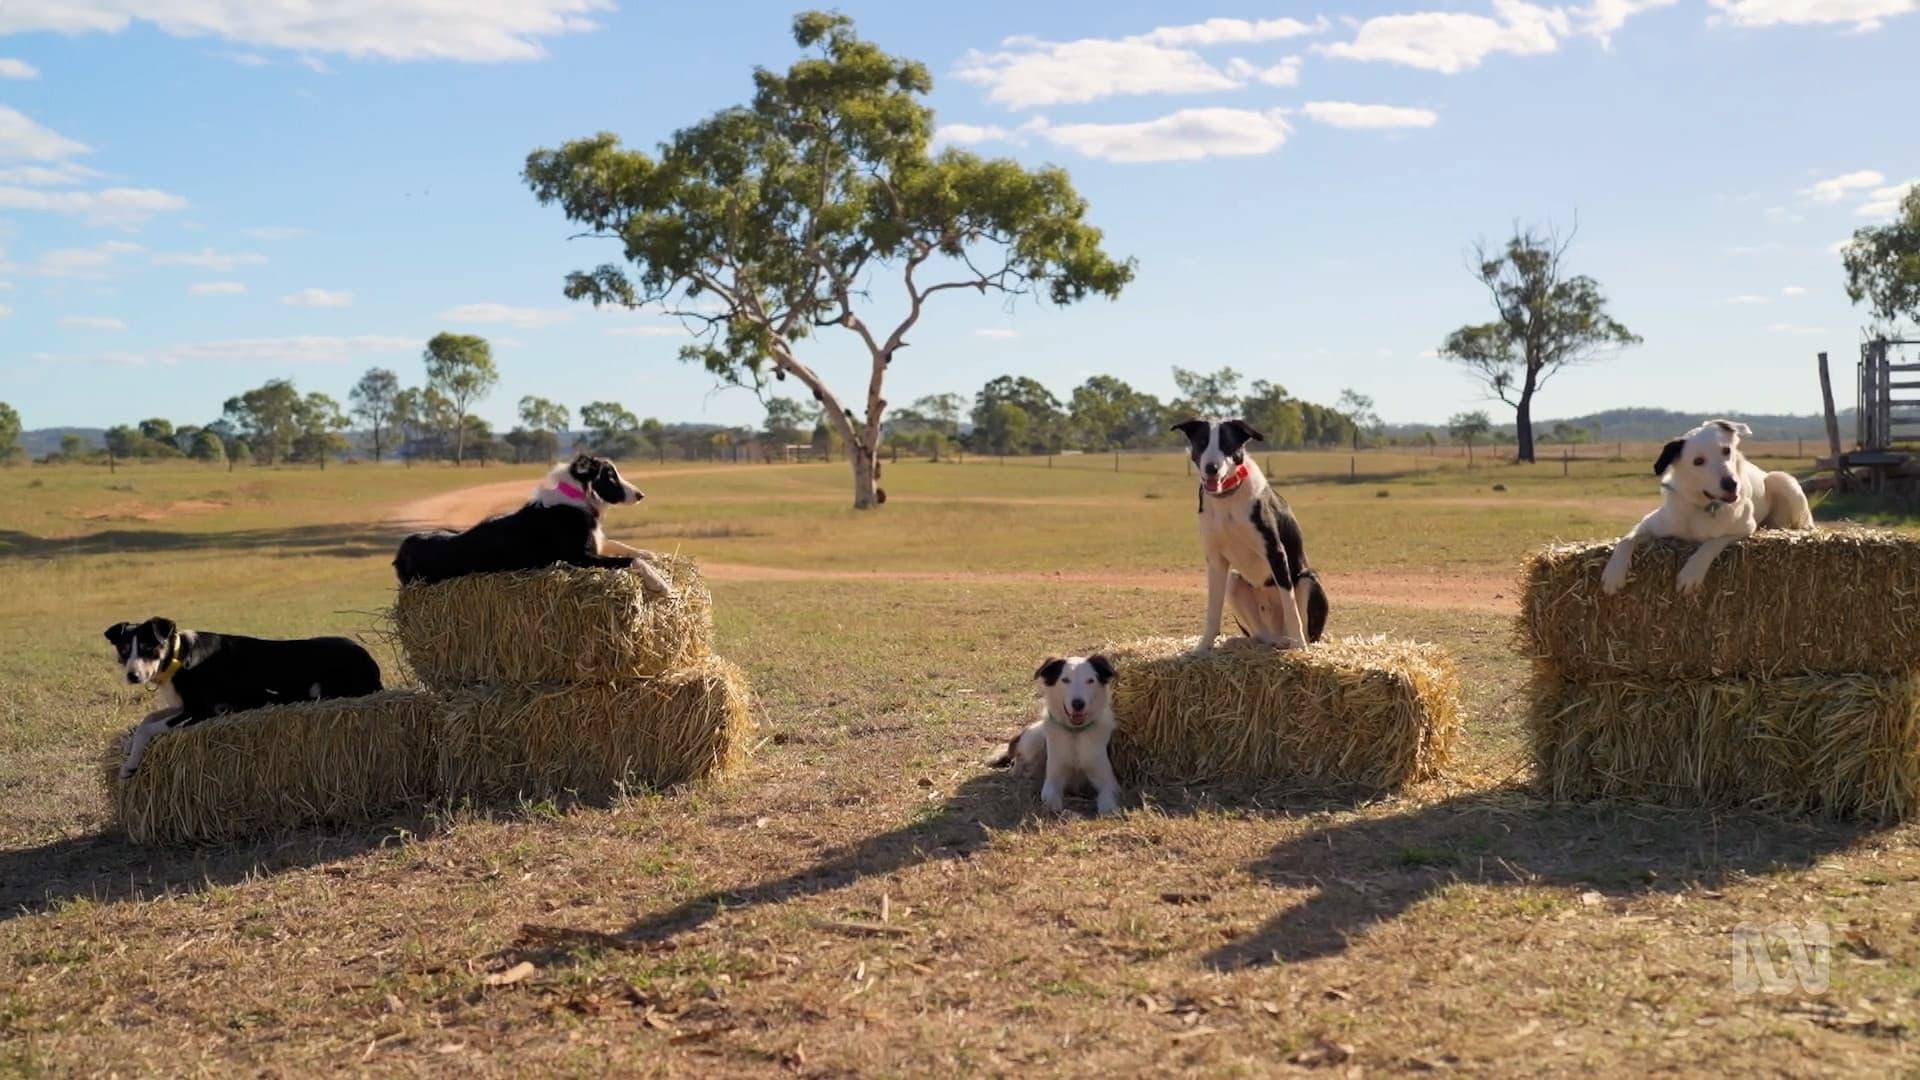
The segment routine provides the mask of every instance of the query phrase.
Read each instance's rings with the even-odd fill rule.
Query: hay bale
[[[606,800],[622,787],[666,787],[720,776],[743,762],[753,727],[748,689],[742,671],[722,659],[711,658],[697,666],[649,679],[537,686],[476,686],[449,693],[440,731],[439,772],[442,790],[453,798],[469,797],[484,800],[570,796],[590,801]]]
[[[1247,790],[1276,787],[1385,791],[1438,775],[1460,731],[1458,676],[1451,658],[1438,646],[1401,641],[1348,639],[1285,652],[1241,642],[1227,642],[1205,659],[1186,655],[1195,639],[1157,638],[1114,646],[1107,651],[1118,667],[1113,699],[1118,726],[1110,752],[1117,773],[1128,787],[1203,785],[1213,789]]]
[[[297,703],[230,714],[158,736],[149,746],[137,774],[124,784],[117,777],[126,735],[117,736],[104,764],[113,818],[133,842],[145,844],[221,842],[288,827],[369,822],[432,797],[436,785],[433,733],[439,701],[434,695],[416,690],[391,690],[364,697]]]
[[[1737,807],[1893,822],[1910,818],[1920,806],[1920,678],[1910,675],[1821,675],[1670,682],[1611,680],[1577,683],[1557,678],[1544,666],[1536,674],[1528,734],[1539,775],[1554,798],[1572,800],[1614,798],[1684,807]]]
[[[648,593],[644,574],[558,566],[536,571],[472,575],[432,585],[401,587],[391,618],[409,662],[424,685],[440,690],[479,684],[535,684],[614,681],[649,677],[705,660],[712,645],[712,597],[690,558],[661,556],[656,564],[674,585],[673,597]]]
[[[1626,677],[1664,680],[1844,673],[1899,674],[1920,669],[1920,539],[1878,530],[1847,528],[1812,532],[1765,531],[1729,547],[1716,559],[1701,593],[1689,598],[1674,591],[1674,576],[1697,544],[1673,540],[1652,541],[1639,546],[1627,588],[1611,598],[1600,593],[1601,572],[1613,548],[1613,542],[1554,546],[1536,553],[1525,567],[1518,647],[1531,656],[1549,662],[1563,678],[1578,681]]]

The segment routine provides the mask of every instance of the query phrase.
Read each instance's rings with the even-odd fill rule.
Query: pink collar
[[[585,501],[586,493],[580,488],[563,481],[556,485],[556,490],[562,495],[573,499]]]

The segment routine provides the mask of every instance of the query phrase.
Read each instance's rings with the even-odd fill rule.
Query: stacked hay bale
[[[117,774],[124,755],[125,734],[113,741],[103,763],[113,818],[135,843],[217,843],[273,830],[315,824],[362,824],[427,801],[437,789],[434,730],[441,704],[432,694],[415,690],[391,690],[364,697],[295,703],[230,714],[164,734],[152,741],[135,776],[122,783]]]
[[[1920,808],[1920,541],[1884,531],[1845,529],[1811,533],[1765,532],[1730,547],[1716,560],[1702,592],[1689,598],[1674,590],[1675,574],[1697,545],[1675,540],[1641,545],[1627,589],[1604,597],[1599,583],[1612,543],[1556,546],[1537,553],[1526,568],[1519,640],[1535,665],[1529,735],[1540,776],[1557,799],[1624,798],[1681,806],[1736,806],[1888,821],[1910,819]]]
[[[1155,638],[1110,646],[1106,651],[1117,667],[1113,696],[1117,727],[1109,752],[1118,777],[1126,787],[1201,787],[1227,794],[1273,789],[1384,792],[1437,776],[1448,760],[1461,728],[1458,675],[1451,657],[1438,646],[1374,638],[1322,642],[1304,650],[1280,651],[1243,641],[1228,641],[1205,657],[1192,657],[1193,638]]]
[[[656,564],[674,588],[671,595],[648,593],[646,575],[558,566],[538,571],[477,575],[400,590],[392,620],[414,673],[446,701],[436,731],[438,784],[446,796],[490,801],[568,796],[599,801],[626,787],[664,787],[717,776],[740,763],[752,728],[746,681],[737,667],[713,655],[711,595],[690,559],[660,556]]]

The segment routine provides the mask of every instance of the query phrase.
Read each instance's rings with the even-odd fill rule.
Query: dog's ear
[[[1709,423],[1727,433],[1743,439],[1752,436],[1752,430],[1749,425],[1742,422],[1719,419],[1709,421]]]
[[[1685,449],[1685,439],[1674,439],[1665,444],[1653,468],[1654,475],[1663,475]]]
[[[1225,421],[1220,425],[1224,433],[1231,437],[1231,446],[1228,438],[1222,438],[1223,448],[1230,452],[1251,441],[1264,441],[1265,436],[1243,420],[1236,418]]]
[[[1087,661],[1094,671],[1097,679],[1103,685],[1110,683],[1115,676],[1115,669],[1111,660],[1104,655],[1096,654],[1089,657]]]
[[[1170,430],[1180,432],[1186,436],[1191,444],[1197,448],[1204,446],[1212,426],[1209,421],[1198,419],[1189,419],[1173,426]]]
[[[585,482],[591,479],[595,471],[595,459],[591,456],[583,453],[576,456],[574,460],[569,467],[569,473],[578,480]]]
[[[152,626],[158,640],[164,643],[174,636],[178,628],[176,623],[169,619],[156,616],[148,622]]]
[[[1063,673],[1066,662],[1065,658],[1052,657],[1044,661],[1035,672],[1035,678],[1043,681],[1050,686],[1056,684]]]
[[[103,636],[109,641],[117,646],[121,644],[133,635],[135,629],[134,624],[127,622],[122,622],[106,628]]]

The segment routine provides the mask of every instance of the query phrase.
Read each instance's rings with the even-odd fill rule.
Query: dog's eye
[[[1697,457],[1693,460],[1693,465],[1698,466],[1704,465],[1705,460],[1703,456]]]
[[[1730,458],[1731,452],[1731,447],[1727,448],[1723,448],[1723,458]]]

